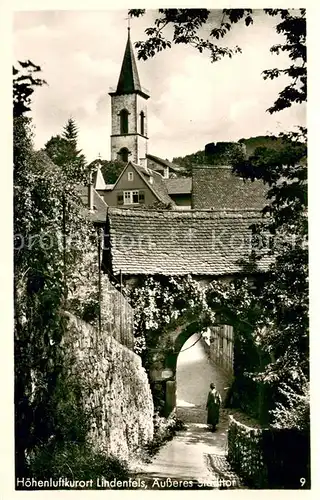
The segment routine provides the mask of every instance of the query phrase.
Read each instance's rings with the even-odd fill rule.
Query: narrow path
[[[234,479],[231,487],[238,487],[236,476],[232,475],[225,457],[227,444],[228,412],[222,409],[220,413],[220,420],[217,429],[214,433],[209,430],[206,424],[207,413],[205,407],[210,382],[214,381],[219,389],[224,387],[224,379],[208,358],[202,342],[198,342],[192,346],[197,338],[197,333],[186,342],[178,358],[177,375],[177,417],[186,424],[185,430],[179,431],[174,438],[163,446],[155,456],[150,463],[140,465],[139,469],[136,473],[137,478],[144,481],[145,489],[222,489],[221,481]]]
[[[199,488],[206,489],[216,489],[219,487],[215,482],[223,476],[214,472],[214,466],[217,462],[217,458],[221,463],[227,462],[225,460],[227,429],[227,417],[226,412],[222,411],[221,419],[216,432],[211,432],[208,428],[206,424],[190,422],[186,424],[186,429],[178,432],[172,440],[163,446],[151,462],[152,463],[142,465],[137,474],[139,478],[144,480],[148,489],[172,489],[173,480],[179,482],[181,489]]]

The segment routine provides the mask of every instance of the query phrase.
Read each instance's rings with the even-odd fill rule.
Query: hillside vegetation
[[[271,136],[260,136],[248,138],[247,139],[243,138],[236,142],[225,142],[209,143],[206,145],[204,150],[201,150],[183,157],[176,157],[171,161],[175,164],[185,167],[186,171],[186,175],[191,175],[192,167],[202,165],[230,165],[233,157],[236,151],[241,151],[245,150],[247,157],[251,156],[254,152],[256,148],[262,147],[280,150],[284,145],[281,138],[269,135]]]

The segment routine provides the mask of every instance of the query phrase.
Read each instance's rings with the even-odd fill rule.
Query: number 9
[[[304,478],[300,478],[300,482],[302,487],[305,485],[306,481],[306,479]]]

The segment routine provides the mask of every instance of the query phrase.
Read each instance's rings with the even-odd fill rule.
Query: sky
[[[153,58],[146,61],[137,61],[141,85],[150,91],[148,106],[149,153],[168,159],[193,153],[203,149],[207,142],[228,141],[291,130],[297,125],[305,125],[305,106],[296,104],[289,109],[271,115],[265,110],[273,104],[279,92],[286,84],[286,78],[264,81],[261,74],[263,70],[276,67],[284,68],[290,65],[286,55],[270,54],[270,46],[285,41],[274,29],[277,19],[265,15],[257,10],[253,26],[246,27],[241,23],[234,26],[222,43],[229,47],[240,46],[243,52],[215,63],[211,62],[208,54],[201,54],[192,47],[179,45],[158,54]],[[117,84],[127,37],[127,10],[97,11],[40,10],[14,13],[14,61],[30,59],[42,67],[42,76],[49,85],[36,90],[31,111],[35,128],[35,148],[40,148],[54,135],[60,134],[69,117],[74,117],[79,130],[78,143],[89,162],[100,155],[104,159],[110,160],[111,101],[108,91]],[[133,42],[145,39],[144,30],[153,23],[157,11],[149,10],[144,17],[131,20],[131,38]],[[207,30],[220,21],[222,12],[213,10]]]

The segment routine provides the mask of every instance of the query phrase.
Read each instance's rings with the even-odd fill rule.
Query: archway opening
[[[209,357],[206,343],[199,333],[194,333],[184,344],[177,358],[176,377],[176,394],[177,414],[179,418],[186,422],[191,422],[206,423],[206,402],[210,383],[215,381],[216,377],[216,369]]]
[[[119,160],[123,162],[128,162],[129,154],[129,150],[127,148],[123,147],[123,149],[122,147],[118,153]]]
[[[198,332],[194,333],[186,339],[177,357],[176,370],[176,404],[178,417],[187,422],[206,423],[206,404],[210,383],[213,382],[220,393],[224,402],[232,377],[233,345],[233,329],[227,325],[219,325],[219,326],[208,328],[207,332],[202,335]]]

